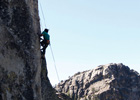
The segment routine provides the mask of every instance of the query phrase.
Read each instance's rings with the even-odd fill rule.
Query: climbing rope
[[[59,83],[60,81],[57,69],[55,60],[53,52],[51,45],[50,44],[50,48],[54,62],[54,64],[57,76]]]
[[[50,48],[53,59],[56,72],[59,83],[60,81],[57,69],[55,60],[53,52],[51,45],[50,44]],[[43,18],[45,27],[46,27],[45,19],[44,15],[41,4],[40,2],[40,6]],[[42,26],[41,25],[41,27],[42,27]]]
[[[44,15],[41,4],[40,2],[40,7],[42,14],[44,20],[44,24],[46,28],[46,24],[45,21],[46,23]]]

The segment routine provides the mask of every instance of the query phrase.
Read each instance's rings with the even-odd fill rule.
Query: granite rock
[[[127,66],[124,65],[120,63],[121,64],[115,64],[101,65],[94,69],[82,72],[79,72],[75,74],[75,75],[64,81],[60,83],[55,87],[57,91],[64,93],[70,97],[74,100],[140,100],[140,75],[136,71],[132,70]]]
[[[40,44],[38,33],[40,33],[40,22],[38,14],[38,0],[0,0],[0,100],[61,100],[56,93],[55,89],[52,86],[48,78],[47,74],[46,61],[45,59],[41,59]]]

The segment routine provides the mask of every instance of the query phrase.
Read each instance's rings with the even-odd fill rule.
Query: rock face
[[[40,26],[38,12],[38,0],[0,0],[0,100],[60,100],[57,96],[54,89],[53,89],[47,76],[46,64],[46,60],[41,60],[40,49],[39,37],[38,37],[37,33],[40,33]]]
[[[42,99],[45,100],[62,100],[60,99],[59,98],[56,94],[56,90],[54,89],[50,83],[50,82],[47,76],[48,73],[46,69],[46,60],[44,59],[42,59],[41,73],[41,85]]]
[[[39,100],[40,97],[41,99],[41,87],[40,82],[41,82],[39,74],[40,74],[41,70],[40,56],[39,49],[40,49],[39,44],[39,40],[37,34],[40,30],[39,26],[38,7],[37,0],[21,0],[19,3],[19,0],[0,0],[0,100],[25,100],[34,100],[32,99]]]
[[[80,72],[71,77],[69,77],[71,78],[60,83],[55,87],[57,91],[64,93],[71,97],[74,100],[140,100],[140,75],[136,72],[132,70],[128,69],[130,68],[122,64],[109,64],[107,65],[103,65],[99,66],[96,68],[95,69],[82,72]]]

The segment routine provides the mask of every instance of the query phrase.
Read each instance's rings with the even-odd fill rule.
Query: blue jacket
[[[43,31],[42,33],[45,40],[50,40],[50,36],[47,32]]]

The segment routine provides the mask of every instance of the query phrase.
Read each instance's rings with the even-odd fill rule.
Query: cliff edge
[[[22,1],[16,0],[0,0],[0,100],[59,100],[55,92],[56,92],[52,87],[49,80],[47,76],[46,61],[41,59],[40,48],[40,42],[37,33],[40,33],[40,26],[38,12],[38,0],[20,0]]]

